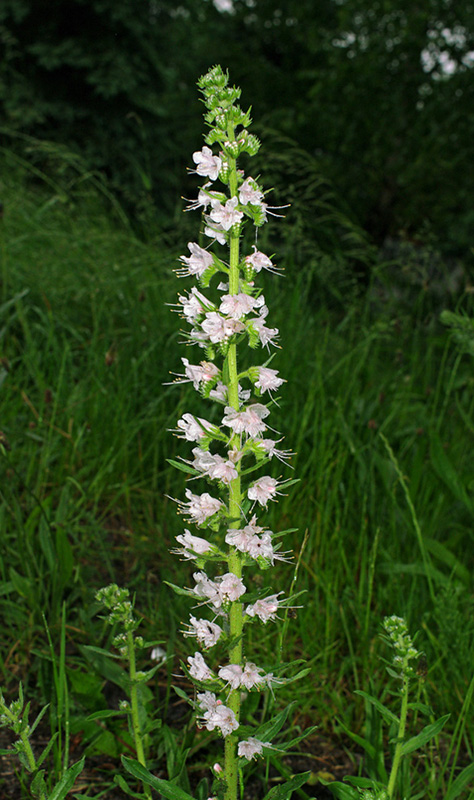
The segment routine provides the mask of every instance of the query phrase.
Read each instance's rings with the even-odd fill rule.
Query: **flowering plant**
[[[242,693],[266,690],[302,676],[284,677],[282,664],[258,666],[245,653],[245,627],[256,622],[267,625],[292,601],[280,591],[250,593],[243,574],[247,567],[269,568],[278,560],[288,561],[288,553],[282,553],[275,534],[259,521],[258,514],[292,482],[264,474],[254,478],[254,472],[275,458],[286,461],[292,453],[278,449],[278,442],[268,437],[270,406],[276,402],[273,394],[285,382],[270,365],[271,354],[259,365],[240,363],[251,350],[275,346],[279,330],[268,324],[269,310],[256,279],[263,270],[278,274],[279,270],[270,257],[253,246],[249,255],[240,255],[241,234],[248,223],[261,228],[271,212],[259,182],[236,167],[240,155],[255,155],[260,146],[257,138],[248,132],[251,116],[237,105],[240,89],[228,85],[228,75],[217,65],[198,81],[207,110],[205,119],[210,128],[201,151],[193,153],[194,172],[206,181],[188,208],[204,212],[204,235],[209,241],[208,248],[191,241],[176,273],[182,278],[196,278],[198,285],[178,295],[177,310],[191,327],[184,335],[187,344],[204,351],[204,359],[181,358],[185,373],[178,374],[176,383],[190,382],[202,397],[218,405],[213,421],[186,413],[178,420],[175,435],[193,444],[192,459],[170,462],[196,479],[205,478],[212,486],[211,492],[196,493],[188,488],[178,506],[187,523],[208,534],[207,539],[185,529],[174,552],[196,564],[193,586],[183,591],[193,597],[200,612],[191,615],[183,635],[195,638],[198,648],[182,667],[196,686],[194,706],[199,725],[224,737],[224,766],[215,765],[215,795],[236,800],[240,768],[273,746],[270,740],[284,723],[285,713],[255,729],[244,726],[241,717]],[[287,796],[305,781],[306,776],[296,776],[286,785]],[[228,249],[228,259],[213,249],[214,243]]]

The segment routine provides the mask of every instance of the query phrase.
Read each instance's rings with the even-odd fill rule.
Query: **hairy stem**
[[[138,704],[138,688],[136,680],[136,669],[135,650],[133,634],[130,630],[127,634],[128,658],[129,662],[130,694],[131,710],[132,728],[137,758],[140,764],[146,767],[146,761],[145,759],[139,719]],[[144,785],[144,789],[146,797],[152,799],[151,789],[149,785]]]
[[[237,752],[237,735],[231,734],[225,738],[225,777],[226,783],[225,800],[236,800],[238,787]],[[241,602],[231,602],[229,618],[231,645],[229,653],[229,663],[242,665],[242,642],[243,610]],[[239,410],[238,382],[237,345],[233,342],[229,347],[227,356],[228,374],[228,405],[235,409]],[[239,528],[241,516],[241,490],[240,463],[236,464],[238,475],[229,485],[229,500],[230,528]],[[231,229],[230,240],[230,253],[229,294],[237,294],[239,290],[239,233]],[[229,548],[228,568],[231,572],[241,579],[242,569],[241,555],[233,548]],[[230,176],[229,181],[230,197],[237,195],[237,180],[236,159],[229,159]],[[240,711],[240,689],[231,691],[227,706],[234,712],[238,722]],[[240,449],[240,436],[235,433],[231,440],[230,446]],[[228,135],[230,141],[235,139],[234,127],[229,124]]]
[[[387,790],[389,798],[391,800],[394,791],[396,779],[402,756],[402,749],[404,740],[406,725],[408,705],[409,681],[408,677],[404,677],[402,693],[402,701],[399,725],[397,736],[397,741]]]

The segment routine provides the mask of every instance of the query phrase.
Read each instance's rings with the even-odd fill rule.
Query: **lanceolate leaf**
[[[439,733],[450,716],[449,714],[442,717],[434,723],[425,726],[419,734],[411,738],[403,744],[401,752],[404,755],[408,754],[423,746],[431,739]]]
[[[67,769],[62,778],[54,788],[49,796],[48,800],[64,800],[74,785],[76,779],[83,769],[85,761],[85,756],[78,762],[77,762]]]
[[[462,771],[457,777],[445,796],[444,800],[455,800],[463,790],[474,778],[474,762],[462,770]]]
[[[266,794],[263,800],[289,800],[291,794],[305,784],[312,773],[309,771],[292,777],[292,778],[284,783],[274,787]]]
[[[398,724],[399,720],[397,716],[383,705],[378,699],[361,690],[355,690],[354,694],[355,693],[363,697],[375,707],[388,724],[392,723]]]
[[[155,789],[164,797],[168,800],[193,800],[192,796],[176,785],[168,781],[158,778],[151,774],[149,770],[133,759],[122,756],[122,763],[126,770],[136,778]]]

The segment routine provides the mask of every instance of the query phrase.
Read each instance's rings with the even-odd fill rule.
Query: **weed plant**
[[[35,707],[51,704],[41,723],[62,736],[49,755],[58,776],[65,767],[65,737],[76,743],[68,753],[77,763],[85,752],[114,758],[130,748],[120,717],[91,717],[123,699],[124,671],[89,648],[92,643],[111,644],[112,637],[99,620],[95,591],[110,582],[129,587],[146,641],[160,640],[167,656],[150,684],[146,703],[154,703],[165,724],[152,733],[156,764],[165,760],[178,785],[189,791],[182,772],[187,748],[190,788],[196,787],[211,743],[186,728],[184,744],[177,745],[175,722],[186,720],[181,701],[170,691],[171,676],[192,651],[175,634],[188,606],[179,596],[170,603],[165,580],[184,585],[186,568],[168,554],[180,529],[168,497],[184,495],[184,477],[171,469],[165,459],[177,457],[169,431],[184,411],[200,414],[199,400],[188,386],[165,387],[176,362],[177,326],[165,303],[181,289],[171,270],[179,253],[167,241],[139,242],[120,210],[93,175],[66,182],[59,169],[48,175],[32,171],[26,160],[3,151],[1,158],[3,216],[0,235],[1,559],[0,609],[2,620],[0,670],[7,700],[16,698],[18,682]],[[450,718],[424,758],[415,758],[412,794],[440,800],[459,772],[473,759],[472,666],[474,659],[472,440],[474,429],[472,362],[469,352],[461,352],[439,321],[439,296],[432,300],[427,286],[403,303],[389,292],[393,265],[380,265],[367,289],[350,291],[351,303],[342,309],[333,272],[327,275],[326,291],[315,292],[314,276],[287,250],[284,280],[265,289],[266,299],[285,345],[279,356],[279,369],[288,381],[274,414],[276,429],[283,429],[297,454],[292,463],[301,482],[268,513],[268,525],[277,529],[295,527],[295,508],[300,532],[289,537],[298,561],[297,589],[307,591],[305,602],[284,634],[288,657],[308,659],[310,677],[279,692],[279,704],[297,701],[296,725],[319,724],[319,733],[335,745],[349,746],[348,731],[368,737],[364,688],[385,701],[389,692],[381,662],[380,622],[388,613],[402,615],[419,635],[417,646],[426,655],[425,701]],[[274,643],[266,632],[249,630],[249,649],[265,662]],[[307,795],[320,790],[318,775],[322,770],[310,741],[302,747],[313,773]],[[472,294],[448,296],[446,306],[461,309],[472,320]],[[274,761],[263,779],[267,789],[278,776]],[[281,571],[282,588],[289,594],[293,576]],[[150,653],[142,652],[138,667],[148,669]],[[332,760],[328,769],[339,779],[344,775]],[[465,786],[458,797],[473,798]],[[351,770],[356,775],[358,760],[354,754]],[[346,285],[346,263],[341,280]]]

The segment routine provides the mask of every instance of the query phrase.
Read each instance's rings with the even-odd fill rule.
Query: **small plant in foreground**
[[[420,793],[413,794],[407,756],[421,748],[438,735],[450,716],[446,715],[428,724],[416,735],[406,739],[408,713],[421,714],[433,719],[433,714],[430,708],[418,700],[409,702],[410,688],[415,680],[423,678],[422,654],[415,648],[404,619],[391,615],[383,620],[384,633],[382,637],[394,652],[392,660],[386,669],[390,676],[400,683],[400,711],[398,716],[377,698],[363,691],[355,692],[365,699],[367,719],[365,738],[352,732],[343,726],[344,731],[365,751],[365,768],[370,777],[345,777],[346,783],[324,781],[338,800],[391,800],[395,798],[402,800],[422,800],[427,794],[427,787]],[[461,772],[442,800],[454,800],[470,780],[473,770],[472,765]],[[381,721],[389,726],[389,742],[392,746],[390,774],[386,771]],[[378,714],[379,722],[374,719]]]
[[[180,257],[179,277],[196,279],[199,285],[180,295],[177,309],[192,329],[183,335],[188,346],[202,348],[206,357],[195,364],[183,357],[184,374],[178,376],[178,383],[190,382],[205,400],[215,403],[210,419],[184,413],[177,423],[177,436],[193,444],[192,459],[170,462],[193,480],[205,478],[215,489],[199,494],[186,488],[186,499],[177,501],[184,518],[200,530],[209,529],[210,539],[195,535],[187,529],[177,539],[176,553],[195,564],[193,588],[174,587],[177,592],[192,597],[209,615],[191,614],[184,635],[195,639],[200,649],[188,658],[184,670],[195,685],[194,707],[200,726],[219,733],[224,741],[224,762],[215,766],[213,794],[226,800],[236,800],[244,766],[274,747],[271,740],[282,727],[288,711],[260,725],[246,726],[242,706],[243,693],[269,691],[306,673],[287,676],[290,666],[278,662],[258,666],[246,651],[245,631],[248,625],[272,623],[291,601],[278,589],[251,591],[243,576],[248,568],[269,569],[277,560],[288,561],[288,554],[281,551],[278,539],[285,531],[275,535],[257,518],[257,509],[263,509],[294,481],[254,473],[273,460],[287,461],[292,453],[278,448],[280,440],[268,439],[270,407],[277,402],[272,395],[285,382],[270,365],[272,355],[256,366],[247,356],[256,348],[275,346],[279,330],[267,324],[269,311],[257,279],[262,271],[278,274],[279,268],[255,244],[245,257],[239,252],[243,228],[250,222],[258,230],[272,213],[258,180],[238,169],[237,160],[242,154],[256,155],[260,142],[248,131],[251,116],[237,105],[240,89],[228,85],[228,76],[217,66],[198,81],[207,111],[204,118],[211,129],[201,150],[193,153],[194,172],[206,181],[188,208],[204,210],[204,234],[211,242],[207,249],[194,242],[188,243],[189,255]],[[285,798],[304,783],[307,775],[299,775],[284,784]],[[227,249],[227,255],[218,254],[211,248],[215,243]],[[169,784],[168,794],[150,779],[150,783],[172,798],[174,788]],[[212,649],[214,655],[202,655]]]
[[[40,768],[45,761],[54,743],[56,736],[52,737],[40,756],[36,757],[30,742],[31,737],[49,706],[44,707],[31,726],[28,720],[30,705],[29,701],[25,706],[22,688],[20,684],[18,699],[7,705],[0,691],[0,726],[8,727],[17,738],[14,744],[14,749],[17,754],[23,768],[33,776],[30,786],[31,795],[39,800],[48,800],[51,796],[56,800],[63,800],[73,786],[77,776],[81,773],[85,761],[84,757],[65,771],[56,784],[52,787],[45,781],[45,770]]]

